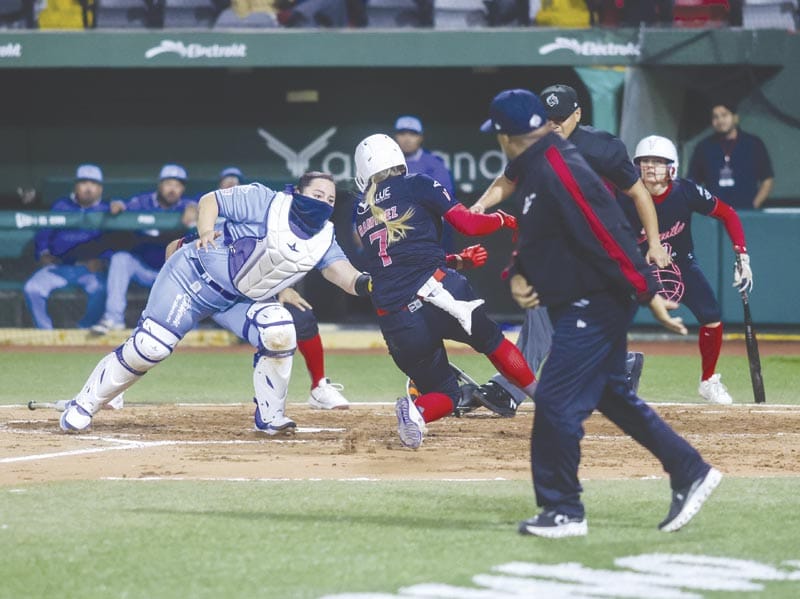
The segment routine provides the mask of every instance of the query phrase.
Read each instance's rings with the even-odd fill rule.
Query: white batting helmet
[[[655,157],[667,160],[669,164],[668,171],[671,179],[676,179],[679,164],[677,151],[672,141],[665,137],[655,135],[651,135],[644,138],[637,144],[634,155],[633,160],[637,165],[641,158],[648,157]]]
[[[354,158],[356,171],[355,181],[359,189],[363,192],[367,187],[371,177],[375,174],[392,167],[399,166],[407,167],[404,154],[394,139],[384,134],[374,134],[362,140],[356,147]]]

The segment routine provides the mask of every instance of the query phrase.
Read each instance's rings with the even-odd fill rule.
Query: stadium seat
[[[484,27],[488,25],[488,13],[483,0],[434,0],[434,25],[436,29],[461,29],[473,27]]]
[[[426,0],[369,0],[366,6],[367,26],[371,28],[389,28],[394,29],[400,27],[427,27],[432,26],[433,17],[432,5]]]
[[[216,4],[211,0],[165,0],[163,16],[163,28],[191,28],[208,29],[213,25],[220,11]]]
[[[796,31],[798,14],[798,0],[747,0],[743,7],[743,27],[747,29],[778,29]]]
[[[153,0],[97,0],[95,11],[95,22],[97,28],[154,28],[160,26],[159,11]]]
[[[676,0],[674,4],[673,13],[673,19],[676,26],[687,27],[716,27],[728,25],[729,15],[729,4],[728,0]]]
[[[0,29],[15,29],[36,28],[36,21],[34,9],[34,0],[0,0]]]

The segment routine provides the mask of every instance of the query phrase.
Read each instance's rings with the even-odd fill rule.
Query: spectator
[[[425,174],[441,184],[454,200],[456,199],[452,175],[442,159],[423,147],[424,137],[423,124],[417,116],[406,115],[398,118],[395,123],[395,139],[404,154],[409,174]],[[444,223],[442,233],[442,244],[446,252],[453,253],[453,229],[448,223]]]
[[[47,300],[54,290],[70,286],[79,286],[89,296],[86,312],[77,325],[81,328],[87,328],[96,323],[102,313],[105,298],[104,265],[101,246],[97,241],[103,232],[96,229],[42,229],[35,235],[35,256],[40,268],[24,284],[24,295],[36,327],[42,329],[53,329],[53,323],[47,311]],[[109,204],[102,202],[103,174],[99,167],[92,164],[82,164],[77,168],[73,192],[68,196],[57,199],[50,210],[56,212],[109,212]]]
[[[220,13],[214,25],[215,28],[265,28],[280,27],[277,17],[278,9],[277,2],[270,0],[231,0],[230,5]]]
[[[245,180],[243,173],[238,167],[231,166],[223,169],[220,173],[218,187],[220,189],[225,189],[237,186],[243,184]]]
[[[103,316],[98,324],[92,327],[92,332],[102,336],[112,330],[120,330],[125,328],[124,316],[127,305],[127,291],[131,281],[148,288],[152,287],[157,275],[165,260],[165,250],[174,233],[151,229],[138,232],[133,245],[129,250],[117,251],[111,257],[107,281],[108,292]],[[182,222],[187,227],[194,226],[197,218],[197,203],[184,196],[187,173],[183,167],[175,164],[166,164],[161,168],[157,190],[135,196],[126,201],[115,201],[111,203],[110,210],[113,215],[127,210],[147,212],[174,212],[179,211],[183,212]]]
[[[637,27],[642,24],[648,25],[671,26],[673,22],[674,0],[628,0],[623,2],[622,11],[622,18],[621,25],[626,26]]]
[[[762,207],[773,187],[774,175],[769,155],[763,142],[758,136],[744,132],[739,127],[739,119],[734,103],[722,101],[712,105],[711,122],[714,133],[704,139],[696,146],[691,159],[688,177],[703,185],[715,196],[720,198],[736,210],[758,209]]]

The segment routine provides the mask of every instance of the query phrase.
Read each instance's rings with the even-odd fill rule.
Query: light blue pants
[[[127,304],[127,293],[131,280],[142,286],[150,288],[154,285],[159,271],[149,267],[129,252],[115,252],[110,260],[107,282],[107,295],[103,317],[115,323],[124,323],[124,317]]]
[[[88,328],[98,321],[102,313],[106,295],[104,276],[100,273],[91,272],[85,265],[50,265],[37,270],[26,282],[24,286],[24,296],[36,327],[42,329],[53,329],[53,323],[47,311],[47,300],[53,291],[70,286],[79,287],[84,290],[88,297],[87,307],[84,315],[77,325],[81,328]]]
[[[192,264],[192,260],[196,258],[196,251],[194,247],[189,246],[181,249],[172,256],[158,274],[152,287],[142,318],[151,318],[181,338],[205,318],[211,317],[222,326],[246,340],[255,347],[259,347],[259,334],[256,328],[247,326],[246,312],[253,302],[247,299],[233,300],[225,298],[202,278]]]

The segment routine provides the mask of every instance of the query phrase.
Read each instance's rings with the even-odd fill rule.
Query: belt
[[[233,301],[239,299],[239,296],[226,290],[212,279],[197,258],[190,258],[191,263],[202,280],[203,280],[214,290],[226,299]]]
[[[385,316],[390,314],[394,312],[405,311],[414,312],[420,309],[423,305],[423,301],[417,298],[413,301],[403,306],[399,309],[394,311],[390,311],[379,308],[375,309],[378,316]]]
[[[416,298],[411,302],[394,311],[390,311],[379,308],[375,309],[378,316],[385,316],[394,312],[404,311],[408,311],[412,313],[418,310],[424,305],[420,298]],[[441,269],[437,269],[432,276],[436,281],[440,281],[444,279],[447,273]]]

